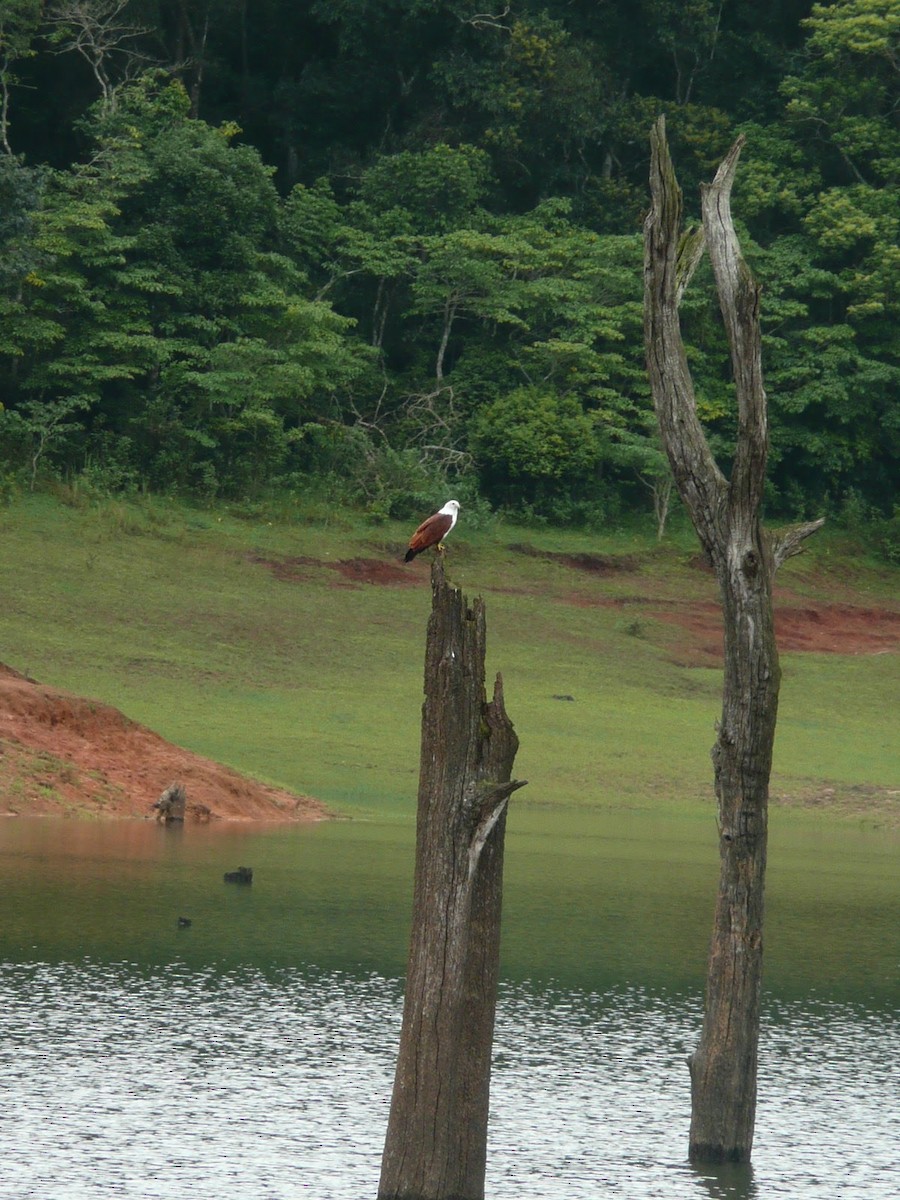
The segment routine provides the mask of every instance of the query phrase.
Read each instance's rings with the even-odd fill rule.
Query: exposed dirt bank
[[[842,604],[830,604],[795,598],[776,588],[775,627],[779,651],[852,655],[885,653],[900,649],[900,613],[883,608]],[[723,637],[721,608],[717,602],[693,603],[674,602],[665,606],[658,603],[646,605],[645,615],[679,627],[683,636],[670,652],[674,660],[685,666],[714,665],[723,659]]]
[[[226,767],[175,746],[112,707],[41,685],[0,663],[0,815],[74,815],[116,817],[153,817],[153,805],[165,788],[176,781],[186,787],[189,819],[199,819],[208,809],[212,819],[280,821],[319,820],[331,815],[321,802],[261,784]]]

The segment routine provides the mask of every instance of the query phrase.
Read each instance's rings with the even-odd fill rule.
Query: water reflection
[[[0,931],[4,958],[55,961],[82,957],[164,964],[178,957],[193,965],[287,967],[312,963],[330,969],[400,975],[405,969],[410,910],[414,830],[411,823],[346,822],[278,830],[244,826],[191,827],[177,833],[144,822],[95,823],[9,820],[0,824]],[[501,969],[507,979],[557,980],[572,988],[603,989],[629,983],[672,990],[702,988],[717,870],[714,826],[644,814],[569,813],[522,809],[509,824]],[[900,990],[900,877],[897,841],[844,829],[816,839],[782,837],[770,851],[765,985],[780,996],[816,996],[892,1006]],[[255,868],[253,888],[225,887],[222,874],[243,864]],[[192,919],[190,930],[177,929],[179,915]]]
[[[400,1023],[412,874],[412,824],[353,823],[280,830],[233,826],[176,832],[144,823],[7,822],[0,827],[0,1051],[0,1083],[11,1119],[0,1123],[1,1193],[17,1200],[103,1200],[107,1197],[212,1200],[226,1194],[352,1200],[375,1195]],[[685,1162],[690,1100],[686,1060],[700,1029],[702,978],[716,870],[714,841],[684,821],[632,816],[522,812],[508,835],[501,992],[495,1046],[488,1180],[491,1200],[703,1199],[881,1200],[900,1191],[900,1022],[897,1005],[900,952],[896,845],[840,831],[834,843],[781,840],[773,856],[754,1170],[694,1170]],[[221,876],[241,864],[255,867],[252,888],[228,887]]]
[[[723,1164],[699,1166],[691,1168],[693,1175],[705,1194],[715,1200],[758,1200],[760,1194],[755,1185],[753,1167],[749,1164]]]

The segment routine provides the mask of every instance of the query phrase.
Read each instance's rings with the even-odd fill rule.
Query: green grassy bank
[[[63,503],[53,496],[19,498],[0,512],[0,659],[40,680],[112,703],[169,739],[274,784],[313,794],[347,814],[406,815],[415,810],[424,633],[430,601],[428,556],[402,569],[416,584],[374,582],[382,565],[395,574],[409,529],[327,512],[247,518],[156,501]],[[694,537],[683,529],[658,547],[650,531],[603,535],[491,526],[472,531],[463,517],[449,544],[449,573],[468,593],[486,596],[490,671],[504,672],[507,706],[522,741],[515,774],[530,781],[517,804],[664,809],[689,815],[711,806],[710,748],[719,707],[720,673],[713,660],[691,659],[690,637],[664,613],[689,613],[716,600],[714,581],[698,566]],[[900,772],[896,734],[897,652],[868,654],[786,653],[773,785],[775,794],[845,799],[899,786]],[[898,572],[853,555],[835,534],[823,534],[778,576],[790,604],[896,609]],[[590,571],[545,555],[608,555]]]

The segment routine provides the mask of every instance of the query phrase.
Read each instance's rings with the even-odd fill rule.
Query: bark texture
[[[775,571],[822,522],[812,522],[768,539],[759,523],[768,448],[766,397],[762,378],[759,309],[760,291],[742,257],[731,217],[730,194],[744,138],[739,138],[723,161],[712,183],[702,188],[702,228],[682,232],[682,198],[669,155],[662,117],[651,133],[651,208],[645,223],[645,341],[649,376],[661,433],[679,492],[716,572],[723,607],[725,647],[722,714],[712,752],[717,803],[721,867],[707,977],[704,1022],[698,1046],[689,1063],[693,1091],[689,1154],[693,1161],[749,1161],[755,1120],[769,781],[776,725],[780,672],[773,622],[772,584]],[[737,445],[729,479],[718,469],[697,415],[693,387],[681,337],[677,307],[705,247],[709,253],[730,348],[738,415]]]
[[[498,674],[490,702],[485,695],[485,610],[479,597],[470,606],[462,592],[446,583],[442,560],[437,556],[432,571],[432,609],[427,633],[413,916],[402,1030],[379,1188],[379,1200],[482,1200],[484,1190],[490,1072],[499,958],[504,836],[508,798],[522,783],[509,780],[519,742],[504,708],[502,681]]]

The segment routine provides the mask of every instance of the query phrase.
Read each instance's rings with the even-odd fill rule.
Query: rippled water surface
[[[0,1195],[18,1200],[83,1200],[112,1197],[212,1200],[221,1196],[353,1200],[375,1196],[401,1015],[403,945],[408,918],[409,830],[337,827],[318,833],[172,841],[153,829],[55,833],[46,824],[4,835],[3,962],[0,966]],[[511,836],[507,921],[511,934],[496,1031],[487,1189],[492,1200],[576,1200],[717,1197],[884,1200],[900,1194],[900,1026],[895,989],[898,961],[896,857],[873,842],[873,861],[848,875],[847,862],[866,848],[848,843],[811,907],[808,878],[796,895],[797,920],[777,915],[791,895],[781,889],[773,935],[791,949],[766,996],[753,1171],[696,1172],[685,1163],[690,1101],[685,1057],[697,1040],[703,953],[693,965],[695,912],[706,935],[710,864],[665,830],[672,874],[637,850],[661,831],[632,828],[590,852],[546,841],[529,868],[530,835]],[[218,867],[234,867],[251,853],[257,873],[252,890],[225,889]],[[187,907],[194,924],[178,930],[177,914]],[[547,860],[559,859],[555,890]]]

